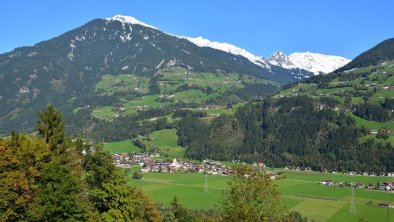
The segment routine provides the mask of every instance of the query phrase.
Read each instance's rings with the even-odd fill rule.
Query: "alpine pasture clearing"
[[[275,181],[281,194],[281,204],[287,207],[289,211],[296,210],[311,219],[318,221],[358,221],[362,218],[368,221],[385,221],[387,210],[388,209],[376,206],[380,203],[384,201],[394,202],[394,193],[356,189],[354,199],[356,214],[350,214],[351,196],[351,188],[330,187],[317,184],[322,180],[330,179],[340,182],[353,182],[374,183],[387,181],[394,178],[384,177],[356,176],[337,174],[326,174],[315,172],[297,172],[283,171],[287,178]],[[193,174],[180,172],[175,174],[163,173],[148,173],[144,174],[144,179],[140,180],[134,180],[130,178],[129,183],[134,186],[140,187],[155,200],[161,203],[169,205],[175,195],[184,206],[191,208],[211,208],[220,205],[222,193],[227,187],[227,182],[230,177],[220,176],[208,175],[208,193],[204,193],[205,183],[205,175],[196,173]],[[390,214],[393,215],[394,209],[390,209]]]
[[[149,133],[149,138],[153,141],[144,141],[148,148],[153,146],[154,147],[158,147],[165,157],[170,157],[170,158],[174,157],[181,158],[184,156],[185,149],[179,146],[178,145],[178,137],[176,129],[166,129],[162,130],[156,131],[150,134]]]
[[[98,96],[113,96],[118,98],[120,102],[116,102],[112,105],[94,107],[92,115],[97,118],[110,121],[118,116],[136,114],[138,110],[142,110],[161,107],[170,105],[180,101],[190,103],[200,103],[219,96],[224,92],[231,90],[243,88],[247,84],[256,84],[261,83],[278,85],[273,82],[251,76],[234,73],[210,73],[204,72],[200,73],[180,68],[165,68],[157,78],[157,85],[160,89],[160,94],[154,94],[149,90],[150,84],[150,79],[146,77],[132,74],[107,75],[103,75],[101,79],[95,86],[95,91]]]
[[[132,152],[139,153],[140,151],[140,149],[133,144],[130,140],[125,140],[125,141],[106,143],[102,144],[104,145],[103,149],[108,151],[112,154],[121,153],[127,153]]]

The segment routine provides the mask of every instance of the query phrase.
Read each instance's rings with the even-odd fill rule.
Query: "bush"
[[[133,179],[143,179],[143,174],[140,172],[134,172],[133,177]]]

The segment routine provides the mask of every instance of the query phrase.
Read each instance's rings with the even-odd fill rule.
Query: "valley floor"
[[[355,176],[336,174],[328,174],[313,172],[301,172],[283,171],[287,178],[277,180],[276,183],[281,193],[281,201],[288,209],[297,211],[311,219],[318,221],[358,221],[362,218],[368,221],[386,221],[387,215],[387,208],[377,206],[384,201],[394,203],[394,193],[389,193],[385,192],[361,189],[356,189],[354,195],[355,214],[351,214],[352,196],[351,188],[330,187],[321,185],[318,183],[323,180],[330,180],[346,182],[380,183],[391,180],[394,178],[386,177]],[[205,174],[176,173],[172,174],[164,173],[146,173],[143,180],[135,180],[130,177],[129,184],[135,186],[140,187],[150,196],[160,203],[169,204],[175,195],[184,206],[192,208],[211,208],[220,206],[222,192],[226,189],[229,177],[209,175],[207,178],[208,182],[206,187]],[[394,215],[394,209],[390,208],[390,214]],[[208,186],[208,192],[204,191]]]

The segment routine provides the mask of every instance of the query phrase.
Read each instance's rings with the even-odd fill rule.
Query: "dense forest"
[[[325,168],[333,170],[348,171],[393,172],[394,150],[390,143],[378,142],[372,138],[361,140],[359,139],[368,135],[370,131],[357,127],[353,119],[342,111],[335,111],[329,107],[333,105],[331,99],[323,99],[316,101],[310,97],[300,97],[273,99],[267,99],[262,102],[251,103],[237,111],[234,117],[230,116],[221,116],[209,123],[195,117],[186,117],[179,122],[178,127],[179,145],[186,147],[186,156],[195,159],[202,159],[239,160],[249,162],[262,161],[268,165],[276,167],[293,166],[311,167],[315,170],[321,170]],[[374,114],[371,118],[386,118]],[[356,112],[364,113],[361,108]]]

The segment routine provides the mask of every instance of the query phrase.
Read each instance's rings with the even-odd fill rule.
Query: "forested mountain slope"
[[[341,72],[339,71],[326,75],[315,76],[299,83],[290,84],[273,96],[258,102],[251,103],[237,111],[234,116],[223,116],[210,122],[195,118],[184,119],[179,123],[178,130],[181,145],[186,147],[186,157],[202,159],[207,158],[231,160],[238,159],[249,162],[262,161],[268,165],[275,166],[302,166],[320,170],[325,168],[346,171],[354,171],[389,172],[393,171],[394,151],[394,117],[393,113],[394,105],[394,62],[390,60],[383,60],[390,55],[380,54],[379,65],[373,66],[367,62],[361,67]]]
[[[160,96],[159,83],[162,87],[175,85],[173,91],[180,85],[178,80],[195,79],[194,83],[210,76],[221,75],[219,82],[223,84],[238,82],[229,86],[239,88],[246,86],[249,81],[244,78],[250,78],[253,82],[260,83],[264,80],[267,85],[275,87],[295,80],[292,71],[278,66],[257,63],[239,54],[234,54],[210,47],[201,47],[185,38],[167,34],[155,28],[128,17],[117,16],[113,18],[93,20],[82,26],[50,40],[41,42],[31,47],[21,47],[7,53],[0,55],[0,133],[23,129],[29,131],[34,129],[34,114],[49,102],[54,104],[67,115],[77,108],[88,106],[107,109],[116,108],[116,104],[123,103],[145,95],[155,95]],[[205,79],[205,88],[218,83]],[[230,74],[237,75],[229,81],[224,80]],[[162,72],[173,72],[164,77]],[[102,91],[116,89],[108,93],[102,93]],[[112,118],[119,113],[112,113]],[[178,75],[175,80],[172,75]],[[188,81],[184,84],[193,84]]]

